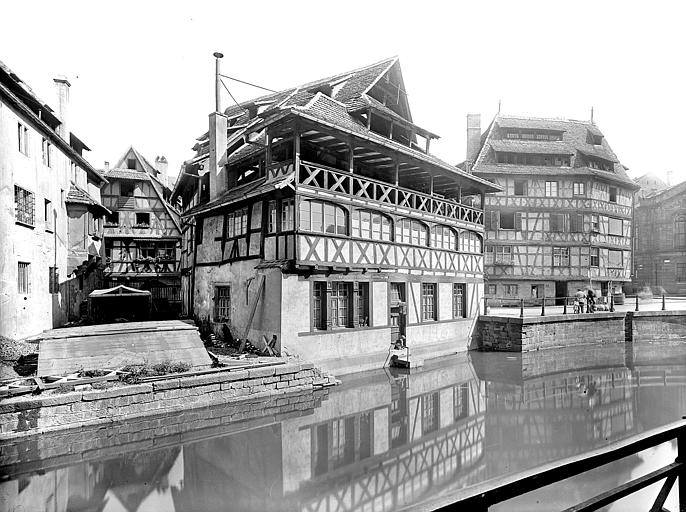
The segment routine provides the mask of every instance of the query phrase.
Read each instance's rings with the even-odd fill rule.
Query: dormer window
[[[523,153],[501,152],[496,152],[496,159],[497,163],[548,167],[548,166],[565,167],[570,167],[570,155],[559,155],[537,154]]]
[[[603,140],[603,136],[600,134],[589,131],[587,133],[587,142],[588,144],[597,145],[602,145]]]
[[[606,171],[611,172],[614,170],[614,165],[612,162],[599,158],[592,157],[588,157],[588,167],[594,169]]]
[[[503,130],[503,139],[516,140],[543,141],[562,141],[563,132],[559,131],[541,130],[507,128]]]

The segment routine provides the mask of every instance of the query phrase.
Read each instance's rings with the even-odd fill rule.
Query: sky
[[[651,172],[673,184],[686,180],[686,164],[671,155],[683,146],[681,123],[686,117],[685,2],[543,1],[356,1],[335,2],[297,1],[224,1],[165,2],[120,0],[116,2],[23,0],[3,4],[0,37],[0,58],[50,106],[57,107],[53,78],[61,74],[71,81],[70,129],[93,150],[85,156],[98,169],[108,160],[113,166],[131,144],[152,162],[158,154],[168,158],[170,175],[175,175],[183,162],[192,157],[195,140],[207,130],[209,113],[214,109],[214,51],[224,53],[221,73],[276,90],[357,68],[395,55],[399,56],[414,122],[442,137],[431,145],[432,152],[453,165],[465,159],[467,113],[480,113],[484,130],[501,105],[502,114],[589,120],[593,106],[595,121],[632,178]],[[263,94],[261,90],[226,81],[231,92],[239,102]],[[234,103],[223,90],[222,106]]]

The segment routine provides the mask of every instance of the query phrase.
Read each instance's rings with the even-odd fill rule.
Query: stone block
[[[176,389],[180,387],[180,379],[167,379],[159,381],[153,383],[153,388],[155,392],[160,391],[167,390]]]
[[[117,387],[105,390],[98,390],[86,392],[83,392],[83,401],[92,401],[106,399],[123,396],[143,394],[152,394],[153,388],[153,384],[138,384],[127,386]]]
[[[270,377],[275,375],[275,367],[269,366],[265,367],[251,369],[248,370],[248,378],[251,379],[259,378]]]
[[[301,369],[301,365],[296,363],[286,363],[288,364],[280,365],[275,367],[275,375],[280,375],[299,372]]]

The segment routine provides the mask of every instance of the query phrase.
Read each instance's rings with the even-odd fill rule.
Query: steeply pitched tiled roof
[[[497,114],[482,138],[482,144],[473,169],[474,174],[581,174],[585,174],[623,183],[631,188],[637,188],[635,184],[628,176],[625,169],[596,125],[589,121],[517,117]],[[573,155],[572,168],[523,166],[511,164],[498,164],[494,151],[539,154],[554,154],[560,152]],[[563,141],[526,140],[502,138],[502,129],[521,129],[553,131],[563,132]],[[578,155],[601,158],[612,163],[614,168],[610,171],[601,171],[584,166],[580,161],[576,162]],[[596,145],[589,141],[589,131],[592,136],[602,137],[601,144]]]
[[[94,198],[86,191],[72,182],[70,185],[70,188],[67,195],[65,199],[65,203],[69,203],[84,204],[90,206],[94,206],[100,208],[108,213],[110,213],[108,209],[103,206],[99,201]]]
[[[116,168],[112,169],[105,173],[105,177],[109,178],[120,179],[125,179],[143,181],[150,181],[150,177],[147,173],[130,169],[122,169]]]

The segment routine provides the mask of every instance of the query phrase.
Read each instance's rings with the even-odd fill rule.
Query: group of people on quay
[[[594,291],[589,288],[585,293],[582,289],[577,289],[574,298],[574,313],[592,313],[597,310],[596,299],[596,295]]]

